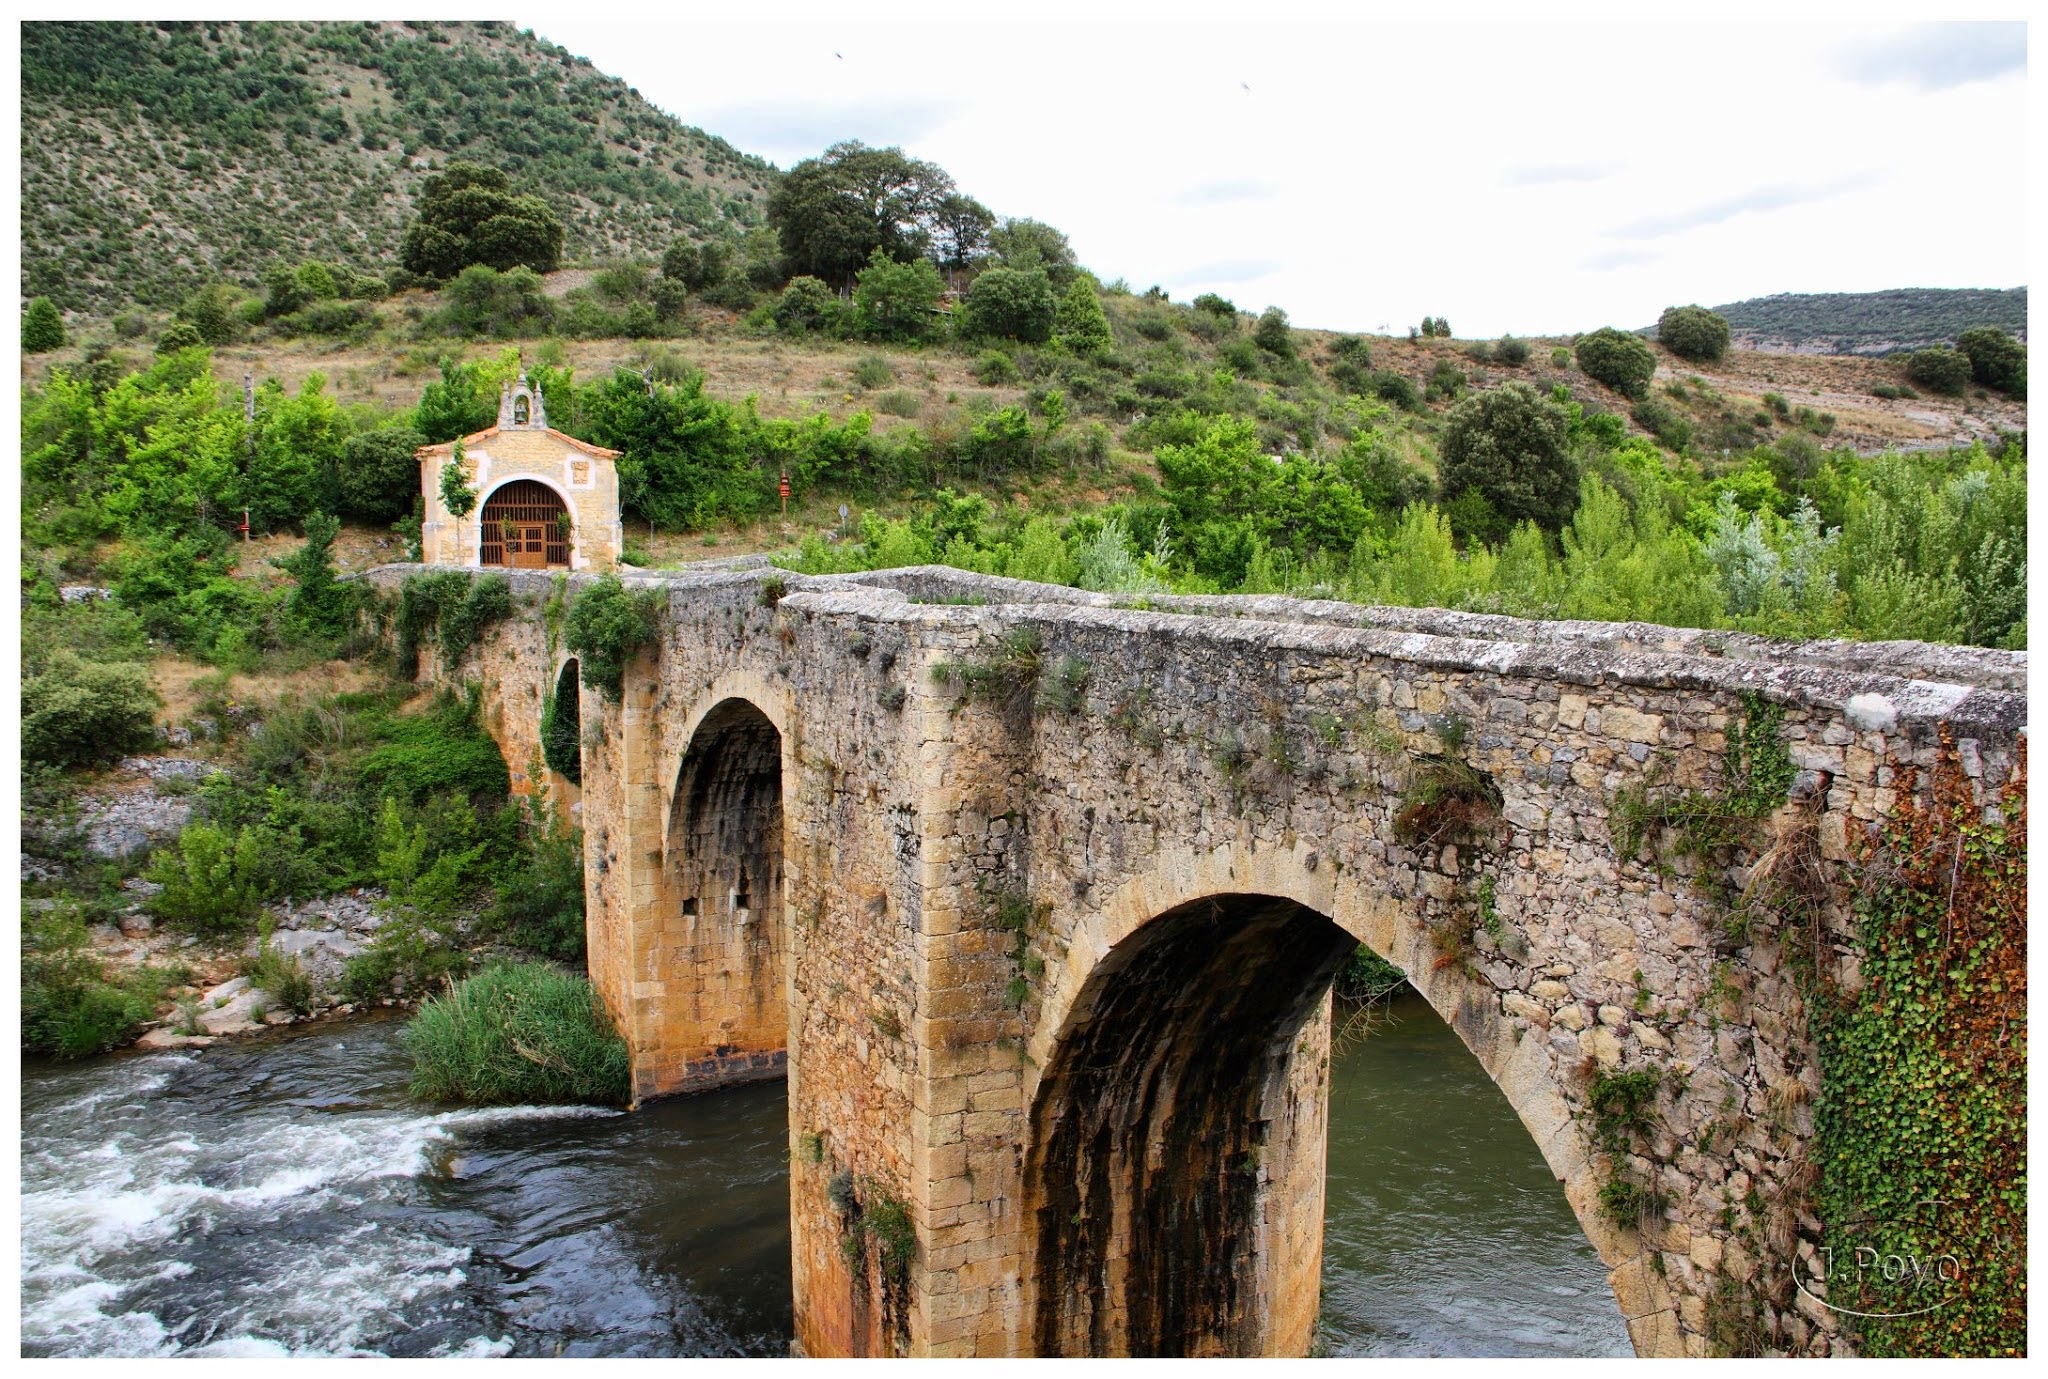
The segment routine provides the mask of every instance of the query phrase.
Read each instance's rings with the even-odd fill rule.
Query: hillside
[[[250,284],[275,256],[313,256],[380,273],[393,265],[416,185],[439,163],[458,158],[494,164],[548,197],[565,220],[570,261],[626,254],[657,257],[672,240],[755,223],[774,168],[656,109],[621,81],[507,23],[27,23],[22,26],[22,293],[103,318],[133,305],[167,307],[213,276]]]
[[[1736,346],[1748,349],[1787,353],[1881,355],[1936,344],[1952,344],[1960,331],[1977,325],[2001,325],[2023,341],[2027,334],[2027,288],[2021,287],[2003,290],[1906,288],[1867,293],[1779,294],[1711,308],[1729,321]]]

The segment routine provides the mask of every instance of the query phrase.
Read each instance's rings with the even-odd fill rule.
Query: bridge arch
[[[641,979],[661,995],[643,1032],[649,1067],[643,1086],[662,1094],[781,1074],[787,1054],[787,930],[785,920],[785,795],[790,779],[786,698],[743,671],[716,679],[677,726],[666,782],[650,944],[644,945]]]
[[[1320,1286],[1330,981],[1358,941],[1399,963],[1508,1100],[1560,1182],[1580,1226],[1606,1265],[1617,1299],[1643,1293],[1621,1275],[1646,1267],[1638,1245],[1600,1216],[1593,1158],[1537,1040],[1518,1037],[1498,1006],[1459,972],[1438,970],[1422,924],[1363,875],[1341,876],[1307,846],[1177,853],[1116,891],[1077,933],[1048,984],[1027,1059],[1024,1192],[1027,1259],[1024,1347],[1035,1354],[1303,1354],[1312,1335]]]

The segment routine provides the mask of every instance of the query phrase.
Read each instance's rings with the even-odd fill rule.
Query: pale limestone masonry
[[[797,1340],[807,1354],[1304,1353],[1318,1305],[1331,972],[1357,940],[1399,964],[1502,1088],[1596,1246],[1640,1354],[1703,1354],[1716,1288],[1755,1286],[1761,1240],[1812,1237],[1794,1193],[1820,1082],[1800,994],[1775,933],[1732,934],[1712,880],[1740,887],[1750,858],[1730,852],[1710,876],[1644,849],[1618,857],[1608,821],[1618,790],[1648,780],[1717,789],[1748,694],[1778,706],[1797,779],[1775,824],[1813,827],[1825,857],[1842,862],[1950,731],[1985,806],[2016,768],[2025,715],[2026,655],[1910,644],[1788,643],[1636,625],[1573,624],[1263,598],[1155,598],[1139,609],[1100,595],[927,568],[825,579],[736,562],[626,580],[667,591],[662,640],[633,666],[621,705],[583,694],[583,793],[591,975],[633,1050],[636,1094],[652,1097],[770,1071],[786,1048]],[[514,573],[517,610],[461,667],[485,683],[489,723],[516,769],[533,757],[541,702],[568,660],[541,627],[547,577]],[[1401,841],[1392,822],[1417,761],[1445,752],[1454,725],[1502,801],[1490,823],[1438,847]],[[1594,1144],[1585,1091],[1602,1070],[1660,1073],[1653,1130],[1617,1166]],[[990,661],[1019,626],[1041,639],[1037,693],[967,699],[945,665]],[[1597,1194],[1617,1171],[1655,1187],[1667,1205],[1626,1229],[1603,1217]],[[1840,1351],[1833,1313],[1805,1304],[1774,1315],[1788,1351]],[[1850,981],[1851,918],[1839,895],[1827,913],[1820,958]],[[891,1268],[883,1229],[899,1203],[915,1233],[915,1256]],[[393,592],[407,567],[368,576]]]
[[[426,564],[479,568],[483,566],[482,514],[496,492],[520,479],[540,484],[560,500],[569,518],[567,569],[600,572],[612,570],[624,551],[616,460],[618,452],[577,439],[547,426],[544,396],[521,376],[516,385],[506,384],[497,425],[462,438],[466,481],[476,496],[476,509],[459,519],[448,509],[441,490],[441,475],[453,452],[454,442],[422,447],[417,453],[424,506],[421,534],[422,558]]]

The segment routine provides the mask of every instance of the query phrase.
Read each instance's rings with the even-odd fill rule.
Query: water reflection
[[[1602,1267],[1528,1133],[1474,1058],[1420,997],[1409,993],[1392,1002],[1389,1021],[1333,1058],[1324,1252],[1323,1304],[1318,1348],[1336,1356],[1625,1356],[1633,1353]]]

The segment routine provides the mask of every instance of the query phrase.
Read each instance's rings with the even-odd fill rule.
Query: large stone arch
[[[1364,873],[1340,874],[1305,840],[1286,848],[1231,845],[1206,853],[1168,851],[1154,868],[1122,885],[1075,927],[1063,961],[1052,966],[1025,1060],[1024,1103],[1029,1109],[1024,1156],[1026,1278],[1022,1343],[1027,1354],[1104,1353],[1105,1346],[1141,1353],[1178,1353],[1198,1334],[1201,1353],[1300,1354],[1311,1336],[1319,1293],[1328,1051],[1327,980],[1353,940],[1396,962],[1500,1089],[1561,1183],[1577,1221],[1609,1270],[1609,1282],[1640,1351],[1661,1353],[1670,1330],[1650,1321],[1640,1246],[1601,1216],[1591,1148],[1537,1040],[1518,1032],[1492,995],[1453,969],[1439,969],[1422,920]],[[1234,1055],[1253,1083],[1203,1089],[1218,1144],[1227,1115],[1264,1126],[1263,1137],[1223,1147],[1255,1158],[1259,1191],[1239,1195],[1240,1220],[1207,1222],[1212,1241],[1249,1232],[1237,1243],[1264,1251],[1254,1267],[1218,1279],[1220,1296],[1193,1300],[1154,1260],[1139,1292],[1161,1310],[1147,1318],[1074,1306],[1049,1294],[1048,1280],[1088,1258],[1088,1288],[1114,1296],[1129,1266],[1115,1256],[1135,1239],[1128,1202],[1103,1234],[1108,1258],[1089,1258],[1088,1203],[1067,1200],[1047,1186],[1075,1165],[1048,1160],[1072,1154],[1074,1133],[1060,1126],[1059,1100],[1082,1090],[1065,1069],[1095,1063],[1089,1097],[1188,1100],[1169,1068],[1143,1069],[1127,1051],[1130,1039],[1097,1028],[1133,1002],[1119,991],[1155,952],[1197,996],[1180,1012],[1190,1029],[1151,1031],[1169,1038],[1206,1030],[1204,1047],[1252,1044],[1264,1063],[1255,1068],[1241,1046]],[[1247,961],[1269,975],[1293,961],[1296,987],[1259,1005],[1232,996]],[[1184,934],[1205,911],[1253,944],[1244,952]],[[1191,1198],[1194,1178],[1217,1178],[1210,1163],[1178,1164],[1162,1190]],[[1128,1160],[1096,1177],[1126,1193],[1147,1175]],[[1139,1074],[1122,1087],[1100,1066],[1106,1054]],[[1151,1127],[1201,1113],[1203,1106],[1166,1105]],[[1138,1232],[1142,1252],[1167,1246]],[[1243,1026],[1225,1041],[1214,1033],[1234,1021]],[[1183,1159],[1191,1152],[1184,1126],[1179,1134]]]

